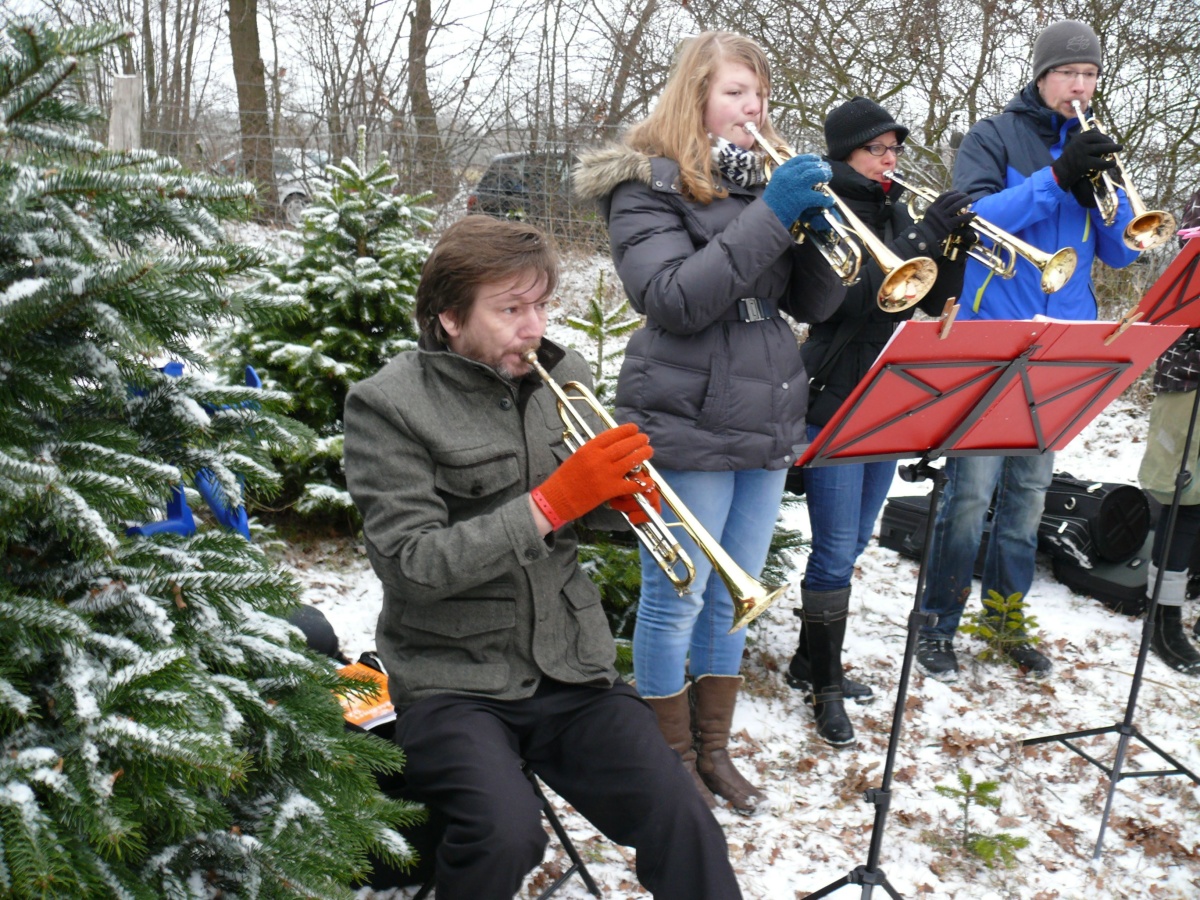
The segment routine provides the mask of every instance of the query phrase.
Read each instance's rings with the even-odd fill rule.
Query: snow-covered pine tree
[[[33,20],[13,20],[0,38],[0,568],[0,896],[15,898],[345,898],[370,849],[406,849],[394,827],[413,811],[378,794],[373,772],[395,770],[402,760],[393,746],[372,736],[347,734],[333,693],[348,684],[303,647],[302,635],[279,617],[294,607],[299,587],[242,537],[217,530],[128,537],[126,527],[162,517],[163,503],[183,474],[208,466],[233,498],[239,495],[238,473],[263,491],[275,480],[267,448],[295,444],[279,393],[219,386],[204,377],[190,346],[231,312],[230,279],[261,263],[258,251],[226,242],[219,222],[247,211],[249,186],[195,176],[151,152],[110,153],[84,135],[96,112],[73,99],[73,74],[124,35],[112,26],[57,32]],[[183,378],[170,378],[157,368],[164,357],[188,363]]]
[[[416,286],[430,246],[417,236],[428,228],[434,212],[419,205],[431,195],[410,196],[391,192],[397,179],[385,154],[368,167],[365,157],[365,137],[360,129],[357,158],[326,167],[330,190],[319,192],[305,213],[299,258],[274,266],[258,291],[295,304],[289,316],[250,317],[235,330],[216,355],[225,360],[233,376],[246,363],[254,366],[268,386],[288,391],[294,399],[293,416],[317,433],[317,445],[284,455],[276,462],[285,477],[282,500],[304,515],[337,511],[357,520],[342,467],[344,401],[350,385],[374,373],[400,351],[414,347],[417,335],[413,312]]]

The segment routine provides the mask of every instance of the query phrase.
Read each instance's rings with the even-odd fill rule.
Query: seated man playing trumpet
[[[1095,257],[1116,269],[1131,264],[1139,255],[1122,236],[1134,216],[1126,190],[1116,191],[1118,203],[1111,222],[1098,208],[1094,189],[1100,173],[1115,170],[1120,146],[1098,130],[1080,122],[1079,110],[1087,111],[1101,73],[1101,43],[1093,30],[1081,21],[1063,20],[1046,27],[1035,41],[1032,56],[1033,78],[998,115],[977,122],[966,135],[955,159],[953,187],[971,196],[976,215],[1044,252],[1070,245],[1078,255],[1074,274],[1061,289],[1048,293],[1036,266],[1018,265],[1009,279],[999,278],[974,257],[967,262],[959,319],[1022,320],[1041,315],[1070,320],[1096,320],[1097,308],[1090,275]],[[916,662],[929,676],[948,681],[957,679],[958,663],[952,642],[973,584],[973,569],[989,507],[995,504],[982,584],[983,596],[1027,595],[1033,580],[1038,527],[1054,465],[1053,452],[1030,456],[968,456],[949,458],[945,467],[946,484],[935,524],[923,610],[937,615],[937,624],[922,627]],[[1027,642],[1007,650],[1013,663],[1037,677],[1050,673],[1052,661]]]
[[[528,225],[472,215],[447,229],[425,264],[415,301],[421,341],[350,391],[345,408],[345,464],[349,490],[363,517],[367,553],[385,589],[376,642],[398,716],[394,737],[406,753],[406,795],[427,804],[449,823],[435,858],[438,899],[512,898],[546,846],[538,799],[521,769],[526,765],[611,840],[636,847],[638,880],[657,898],[730,900],[740,897],[722,832],[678,757],[660,735],[653,710],[616,674],[614,645],[597,589],[579,566],[573,521],[586,515],[595,527],[624,527],[610,504],[637,522],[646,515],[631,496],[641,492],[656,506],[656,486],[643,474],[626,477],[652,455],[646,438],[633,424],[602,431],[570,454],[554,397],[523,357],[531,350],[556,381],[590,381],[582,357],[544,340],[548,306],[558,281],[557,255],[543,233]]]

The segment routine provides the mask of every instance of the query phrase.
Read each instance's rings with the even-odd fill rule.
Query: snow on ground
[[[1200,796],[1186,776],[1129,778],[1119,784],[1099,862],[1091,862],[1109,784],[1104,772],[1057,742],[1023,749],[1021,739],[1119,724],[1125,714],[1142,622],[1119,615],[1055,582],[1044,558],[1031,594],[1046,649],[1057,665],[1051,678],[1036,682],[1005,666],[970,660],[979,645],[961,635],[958,644],[964,671],[958,682],[944,685],[913,670],[894,767],[893,800],[882,834],[878,866],[901,895],[911,898],[1192,898],[1200,896]],[[853,676],[872,683],[879,698],[871,706],[848,705],[860,742],[852,749],[834,750],[816,739],[807,710],[779,676],[798,640],[797,596],[786,597],[753,625],[744,670],[748,683],[735,718],[734,757],[768,795],[767,808],[750,818],[717,809],[744,895],[749,900],[803,897],[867,864],[875,810],[862,799],[862,790],[880,785],[918,565],[871,543],[856,575],[845,658]],[[1151,654],[1134,719],[1139,731],[1193,771],[1200,772],[1200,684],[1167,668]],[[381,600],[380,588],[361,554],[357,565],[338,566],[311,559],[296,570],[307,587],[305,599],[327,614],[350,657],[374,646],[373,631]],[[1135,482],[1146,420],[1122,398],[1060,454],[1057,468],[1089,479]],[[963,821],[953,801],[935,792],[936,785],[957,786],[958,771],[1001,783],[999,811],[971,809],[970,830],[1028,838],[1015,869],[986,868],[953,849]],[[647,896],[634,879],[632,851],[610,843],[555,797],[556,805],[607,899]],[[1124,771],[1164,768],[1158,757],[1134,740]],[[1108,766],[1114,758],[1115,735],[1082,739],[1079,744]],[[550,840],[544,871],[561,870],[569,863],[557,841]],[[576,877],[555,896],[570,900],[589,897]],[[522,895],[533,897],[548,880],[536,869]],[[897,480],[892,494],[920,494],[922,487]],[[801,504],[789,514],[790,524],[808,530]],[[846,886],[834,897],[861,897],[862,886]],[[412,889],[360,896],[411,898]],[[791,583],[797,584],[804,565],[800,557]],[[1187,621],[1194,620],[1198,606],[1189,604]]]
[[[913,669],[895,761],[892,803],[882,833],[878,866],[902,897],[1050,900],[1054,898],[1194,898],[1200,896],[1200,793],[1186,776],[1125,778],[1118,786],[1099,862],[1092,859],[1109,784],[1105,772],[1057,742],[1023,749],[1022,739],[1119,724],[1125,714],[1142,625],[1056,583],[1047,560],[1042,558],[1030,599],[1055,673],[1040,683],[1002,665],[971,660],[982,645],[960,635],[957,646],[964,673],[953,685],[938,682]],[[872,543],[862,558],[855,580],[845,658],[854,677],[872,684],[879,699],[869,707],[847,704],[860,740],[855,748],[834,750],[815,737],[808,711],[779,675],[797,644],[798,587],[752,625],[743,672],[748,681],[735,717],[733,755],[767,794],[766,809],[748,819],[721,807],[717,811],[746,900],[801,898],[867,864],[875,813],[861,792],[880,786],[919,565]],[[351,658],[372,647],[382,591],[364,556],[316,545],[293,557],[293,566],[306,587],[304,599],[326,613]],[[1150,655],[1133,722],[1143,734],[1194,772],[1200,771],[1200,682],[1172,671]],[[1126,393],[1060,454],[1056,468],[1090,480],[1135,483],[1147,421]],[[935,791],[935,786],[958,786],[958,771],[1000,783],[1000,810],[971,808],[970,831],[1027,838],[1014,869],[988,869],[955,847],[964,825],[954,802]],[[553,800],[607,899],[649,896],[635,882],[632,851],[610,843],[557,797]],[[606,262],[564,266],[563,304],[578,309],[596,285]],[[531,875],[520,896],[535,897],[570,862],[553,838],[542,867]],[[1134,740],[1123,771],[1165,768],[1157,756]],[[1099,761],[1111,766],[1117,739],[1110,734],[1077,742]],[[561,342],[579,345],[559,313],[548,334]],[[806,509],[799,503],[786,512],[786,523],[808,533]],[[555,897],[579,900],[590,896],[575,877]],[[892,494],[921,494],[930,487],[897,479]],[[360,895],[362,900],[412,897],[411,889]],[[863,897],[862,886],[846,886],[833,897]],[[797,586],[805,563],[801,553],[790,583]],[[1200,603],[1184,608],[1188,623],[1195,619]]]

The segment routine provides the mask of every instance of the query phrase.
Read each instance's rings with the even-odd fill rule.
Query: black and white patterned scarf
[[[748,187],[763,184],[767,181],[763,153],[744,149],[720,137],[713,137],[712,157],[720,172],[732,182],[742,187]]]

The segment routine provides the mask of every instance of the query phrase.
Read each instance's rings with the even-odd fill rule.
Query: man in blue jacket
[[[959,319],[1023,320],[1039,315],[1070,320],[1095,320],[1098,311],[1090,275],[1094,257],[1117,269],[1131,264],[1139,254],[1125,246],[1121,236],[1132,215],[1127,196],[1118,189],[1119,207],[1114,223],[1106,226],[1095,201],[1090,174],[1113,168],[1120,146],[1097,130],[1082,130],[1072,102],[1077,101],[1086,114],[1102,71],[1100,41],[1089,25],[1066,19],[1044,28],[1033,47],[1033,79],[999,114],[975,123],[963,140],[954,167],[953,187],[973,197],[972,209],[980,218],[1049,253],[1069,245],[1079,254],[1074,277],[1054,294],[1042,293],[1037,267],[1020,262],[1012,279],[1002,279],[973,258],[966,267]],[[1027,596],[1034,574],[1038,527],[1053,469],[1053,453],[1036,456],[955,457],[947,461],[945,490],[937,516],[923,609],[938,616],[936,624],[923,626],[916,660],[926,673],[942,680],[953,680],[959,672],[952,641],[972,587],[973,572],[988,508],[996,498],[983,575],[983,596]],[[1052,667],[1049,659],[1026,643],[1010,650],[1011,661],[1034,675],[1045,675]]]

